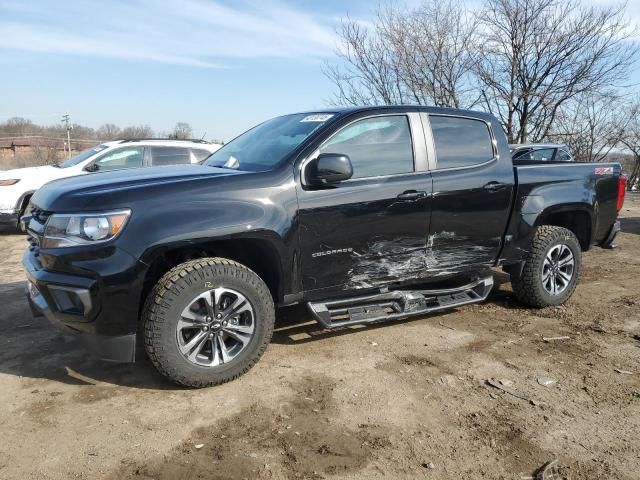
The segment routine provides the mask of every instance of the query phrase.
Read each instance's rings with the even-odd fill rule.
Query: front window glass
[[[514,153],[512,153],[512,159],[515,160],[530,160],[530,150],[526,149],[521,150],[517,151]]]
[[[211,155],[211,152],[207,150],[199,149],[192,149],[191,151],[197,163],[200,163],[209,156]]]
[[[138,147],[128,147],[114,150],[106,154],[93,163],[97,167],[97,171],[106,171],[111,170],[142,167],[144,159],[144,147]]]
[[[205,160],[203,164],[208,166],[228,168],[246,171],[266,171],[274,168],[298,147],[301,143],[334,116],[330,114],[318,113],[316,114],[295,114],[278,117],[265,122],[244,133],[219,149]]]
[[[540,149],[534,150],[531,154],[531,160],[540,161],[549,161],[553,159],[553,157],[555,149],[551,148],[547,149]]]
[[[355,122],[341,130],[323,144],[320,148],[320,153],[330,153],[341,154],[349,156],[353,167],[353,178],[372,177],[414,172],[413,152],[411,135],[407,117],[403,115],[397,116],[384,116],[365,119]]]
[[[74,166],[86,160],[92,156],[108,148],[108,145],[99,145],[93,148],[85,150],[73,157],[61,163],[56,165],[61,168],[66,168]]]

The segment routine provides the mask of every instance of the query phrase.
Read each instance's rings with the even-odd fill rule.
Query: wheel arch
[[[593,220],[593,215],[591,209],[587,206],[571,205],[545,209],[538,217],[535,223],[535,227],[546,225],[556,226],[565,228],[571,231],[577,238],[580,244],[582,251],[588,251],[592,244]]]
[[[19,213],[21,216],[24,211],[28,205],[29,202],[31,198],[35,192],[35,190],[31,190],[33,191],[29,191],[25,192],[21,195],[16,203],[16,209]]]
[[[214,257],[220,257],[235,261],[244,265],[254,271],[265,283],[270,291],[275,303],[279,302],[283,297],[282,273],[283,269],[279,249],[270,241],[263,238],[240,238],[238,239],[225,239],[194,243],[183,243],[157,249],[153,254],[143,257],[147,267],[144,277],[140,301],[141,309],[147,296],[159,279],[170,270],[181,263],[199,258]]]

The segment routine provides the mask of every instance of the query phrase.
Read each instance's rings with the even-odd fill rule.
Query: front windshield
[[[206,159],[203,164],[208,166],[229,168],[245,171],[264,171],[273,169],[299,146],[310,135],[335,115],[331,114],[321,113],[310,114],[294,114],[274,118],[259,125],[241,135],[222,147]]]
[[[108,145],[101,144],[93,148],[85,150],[73,157],[55,166],[62,168],[66,168],[74,166],[80,163],[94,155],[108,148]]]

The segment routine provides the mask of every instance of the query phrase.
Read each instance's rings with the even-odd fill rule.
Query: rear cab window
[[[492,140],[488,126],[484,121],[480,120],[462,117],[435,115],[430,115],[429,118],[435,146],[437,162],[437,169],[468,167],[485,163],[493,159],[495,155]]]

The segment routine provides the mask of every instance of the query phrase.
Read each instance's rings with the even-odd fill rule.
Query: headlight
[[[102,243],[115,238],[124,227],[131,213],[129,209],[115,211],[84,214],[52,214],[46,224],[42,246],[44,248],[53,248]]]
[[[9,186],[14,185],[20,181],[20,179],[6,179],[4,180],[0,180],[0,186]]]

